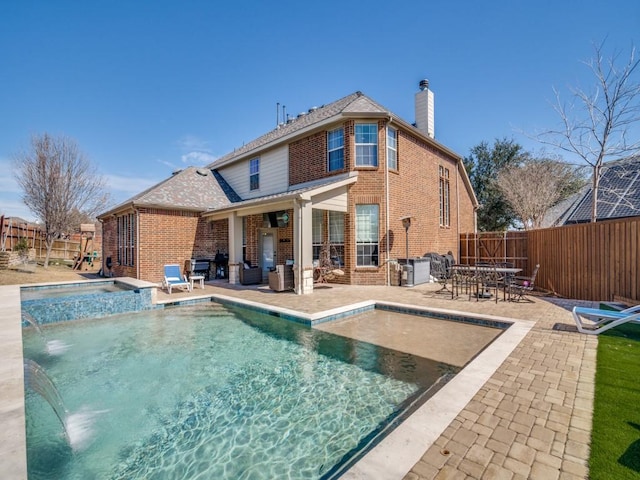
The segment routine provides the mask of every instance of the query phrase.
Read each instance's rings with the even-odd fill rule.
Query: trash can
[[[401,282],[401,286],[408,287],[414,287],[414,272],[413,265],[409,264],[403,264],[402,267]]]

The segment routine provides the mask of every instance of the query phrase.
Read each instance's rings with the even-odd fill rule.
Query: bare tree
[[[43,224],[47,250],[44,265],[47,269],[54,241],[66,233],[70,233],[75,230],[79,212],[92,218],[104,207],[108,199],[104,179],[79,149],[75,141],[66,137],[54,137],[45,133],[32,137],[29,149],[14,155],[14,175],[23,192],[23,201]]]
[[[603,163],[612,160],[636,154],[640,149],[640,137],[630,138],[629,129],[640,124],[640,59],[636,58],[635,49],[632,45],[628,59],[623,63],[619,52],[614,53],[611,57],[604,58],[604,43],[594,47],[595,53],[593,58],[585,63],[591,70],[595,78],[595,86],[590,92],[577,88],[570,89],[574,97],[568,104],[561,101],[559,92],[554,89],[557,98],[554,108],[561,118],[561,127],[556,130],[549,130],[539,134],[537,140],[575,155],[592,170],[592,195],[591,221],[595,222],[597,218],[597,202]]]
[[[527,158],[523,163],[515,165],[509,165],[500,171],[495,181],[496,186],[501,192],[518,219],[526,230],[540,228],[542,227],[545,216],[549,209],[575,192],[584,185],[584,180],[577,169],[573,166],[560,161],[544,158]]]

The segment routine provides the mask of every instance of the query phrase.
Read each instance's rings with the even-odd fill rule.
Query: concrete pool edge
[[[291,316],[303,319],[311,324],[339,318],[354,310],[375,308],[376,305],[388,305],[409,310],[427,312],[437,312],[449,315],[508,323],[512,325],[461,372],[346,472],[340,477],[351,479],[374,478],[384,472],[386,478],[403,478],[439,436],[486,382],[532,328],[535,322],[502,317],[396,303],[370,300],[311,314],[223,295],[204,295],[181,302],[159,302],[157,306],[188,304],[195,302],[218,301],[249,306],[284,317]],[[14,345],[7,363],[1,370],[3,395],[0,401],[0,418],[5,426],[0,454],[0,460],[10,478],[27,479],[26,456],[26,436],[24,418],[24,394],[20,286],[2,286],[0,290],[0,301],[7,306],[7,314],[0,322],[2,345]],[[10,401],[17,392],[20,401]],[[19,355],[15,355],[15,343],[18,347]]]
[[[26,441],[24,391],[24,375],[22,341],[22,327],[20,293],[20,286],[16,285],[0,287],[0,303],[3,307],[3,314],[0,319],[0,349],[3,353],[3,361],[0,365],[0,383],[1,387],[0,410],[0,423],[3,427],[0,445],[0,462],[7,477],[18,480],[27,480]]]

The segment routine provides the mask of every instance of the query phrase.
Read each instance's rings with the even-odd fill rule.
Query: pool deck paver
[[[531,302],[516,303],[457,299],[434,293],[440,285],[426,284],[410,288],[330,285],[315,289],[312,295],[299,296],[289,292],[273,292],[265,286],[245,287],[215,281],[206,283],[204,290],[169,295],[159,290],[158,301],[169,302],[201,295],[225,295],[311,314],[371,299],[426,307],[447,309],[534,321],[535,325],[430,446],[424,444],[424,454],[404,476],[405,480],[484,479],[502,480],[539,479],[587,479],[593,403],[597,337],[576,333],[569,308],[577,303],[590,305],[584,302],[537,297]],[[24,451],[24,405],[16,405],[14,401],[16,393],[22,394],[22,365],[5,366],[0,370],[0,417],[3,427],[0,444],[0,463],[4,472],[17,479],[26,478],[26,459]],[[21,331],[14,326],[19,325],[19,290],[14,287],[0,287],[0,302],[9,308],[0,322],[0,350],[3,356],[21,346]]]

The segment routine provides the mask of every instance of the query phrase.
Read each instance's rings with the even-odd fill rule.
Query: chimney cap
[[[423,79],[419,82],[419,86],[420,90],[425,90],[429,88],[429,83],[428,79]]]

